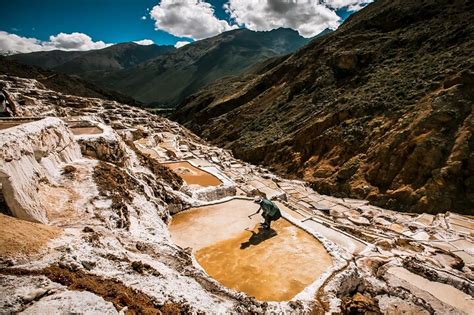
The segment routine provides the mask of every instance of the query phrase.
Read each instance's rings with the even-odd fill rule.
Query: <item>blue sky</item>
[[[151,8],[157,4],[157,0],[138,0],[134,1],[126,0],[1,0],[4,16],[0,21],[0,29],[12,33],[27,37],[33,37],[42,40],[48,40],[49,36],[62,32],[66,33],[79,32],[87,34],[94,40],[101,40],[108,43],[125,42],[146,39],[150,39],[161,45],[174,45],[179,38],[163,31],[155,31],[154,26],[154,21],[149,18],[141,20],[142,16],[148,16],[147,8]]]
[[[101,44],[110,44],[148,39],[159,45],[174,45],[180,41],[191,41],[216,35],[220,32],[239,27],[246,27],[257,31],[281,27],[290,27],[299,31],[303,35],[311,36],[311,24],[303,25],[304,21],[319,14],[321,11],[311,11],[301,5],[295,8],[283,7],[288,13],[277,7],[269,8],[262,7],[259,0],[210,0],[206,2],[212,5],[213,16],[206,15],[206,5],[199,0],[35,0],[0,0],[3,16],[0,20],[0,31],[4,31],[0,39],[0,49],[23,50],[21,49],[39,50],[43,42],[49,41],[51,35],[78,33],[84,34],[91,38],[92,42],[101,41]],[[371,0],[310,0],[317,4],[325,2],[330,11],[321,13],[323,17],[314,20],[315,30],[325,23],[333,28],[337,27],[334,16],[330,16],[333,12],[338,15],[339,23],[351,13],[350,9],[360,4],[364,5]],[[29,43],[18,42],[23,38],[37,39],[36,46],[28,47]],[[86,44],[77,49],[100,48],[101,46]],[[61,44],[46,44],[47,49],[62,48]],[[229,2],[232,17],[225,11],[223,5]],[[351,5],[340,8],[341,1]],[[157,9],[154,15],[149,13],[156,5]],[[280,18],[273,21],[273,16],[279,14]],[[286,18],[281,23],[281,14]],[[20,39],[9,35],[19,35]],[[286,0],[273,0],[273,2],[284,1]],[[155,30],[156,24],[161,29]],[[175,6],[183,1],[180,7]],[[339,3],[333,6],[330,2]],[[248,7],[254,3],[254,7]]]

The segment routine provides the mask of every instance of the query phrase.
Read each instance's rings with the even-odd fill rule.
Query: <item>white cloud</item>
[[[133,42],[137,44],[146,46],[154,44],[154,41],[149,39],[142,39],[144,40],[135,41]]]
[[[0,51],[5,54],[6,53],[27,52],[31,52],[41,50],[43,48],[40,41],[34,38],[21,37],[17,35],[8,33],[0,30]]]
[[[159,4],[153,7],[150,13],[151,18],[155,20],[155,29],[163,30],[173,35],[180,37],[186,37],[198,40],[214,36],[228,30],[237,28],[237,25],[230,25],[227,21],[218,19],[214,14],[214,8],[208,3],[202,0],[162,0]]]
[[[372,0],[324,0],[324,4],[325,4],[329,7],[334,9],[338,9],[346,7],[349,11],[357,11],[361,9],[366,5],[374,1]]]
[[[142,20],[146,20],[148,18],[146,16],[142,16],[141,19]]]
[[[335,12],[324,5],[318,0],[307,0],[303,1],[294,0],[290,1],[286,0],[230,0],[224,6],[229,15],[240,25],[255,31],[267,31],[281,27],[291,28],[298,31],[301,36],[308,37],[315,36],[325,29],[336,29],[339,25],[341,21]]]
[[[59,49],[60,50],[88,50],[105,48],[112,44],[107,44],[102,41],[94,42],[91,37],[85,34],[75,32],[70,34],[62,33],[50,36],[48,41],[41,41],[35,38],[28,38],[2,31],[0,31],[0,50],[4,53],[25,53],[37,51],[43,51]]]
[[[152,8],[150,15],[155,22],[155,28],[162,30],[179,37],[186,37],[198,40],[216,35],[235,28],[239,26],[248,28],[255,31],[267,31],[281,27],[290,28],[298,31],[301,36],[308,37],[315,36],[325,29],[336,29],[342,21],[334,10],[346,8],[350,11],[357,11],[374,0],[229,0],[224,4],[224,8],[232,19],[233,23],[218,19],[215,15],[214,8],[208,3],[203,0],[162,0],[159,4]]]
[[[101,41],[94,42],[91,37],[83,33],[74,32],[70,34],[64,33],[60,33],[54,36],[49,36],[49,42],[45,42],[44,45],[48,46],[52,46],[56,49],[67,50],[86,50],[99,49],[104,48],[111,45],[105,43]]]
[[[175,46],[176,48],[180,48],[186,45],[192,43],[188,41],[179,41],[177,42],[176,42]]]

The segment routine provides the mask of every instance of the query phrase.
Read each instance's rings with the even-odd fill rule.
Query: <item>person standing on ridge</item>
[[[262,217],[264,218],[265,222],[261,224],[263,228],[268,229],[270,229],[271,222],[274,221],[278,220],[281,216],[281,212],[277,205],[271,201],[260,196],[256,196],[254,200],[254,202],[259,204],[260,206],[258,210],[253,214],[249,216],[249,218],[254,215],[259,213],[261,209],[262,211]]]

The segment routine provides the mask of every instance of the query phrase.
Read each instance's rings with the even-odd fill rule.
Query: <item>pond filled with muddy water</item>
[[[321,243],[313,236],[283,218],[273,222],[270,231],[258,227],[261,220],[260,214],[248,219],[249,215],[257,210],[259,205],[247,200],[234,199],[228,202],[193,209],[182,212],[174,216],[170,226],[170,230],[173,241],[182,247],[191,247],[198,262],[209,275],[227,287],[235,290],[244,292],[262,301],[288,301],[321,276],[326,270],[332,266],[332,258]]]
[[[103,130],[98,127],[94,126],[90,126],[92,127],[72,127],[71,130],[74,135],[86,135],[91,134],[91,135],[95,134],[99,134],[103,133]]]
[[[194,166],[188,162],[184,161],[185,162],[178,162],[168,163],[162,164],[172,170],[176,173],[189,185],[198,185],[204,187],[215,186],[219,186],[222,182],[215,176]]]

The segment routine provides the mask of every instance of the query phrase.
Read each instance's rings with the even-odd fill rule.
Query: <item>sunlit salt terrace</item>
[[[24,111],[38,116],[0,119],[0,227],[0,247],[2,268],[0,308],[7,313],[49,314],[53,309],[59,313],[89,313],[120,314],[124,312],[151,313],[167,312],[217,314],[323,314],[346,313],[364,303],[365,310],[379,310],[383,314],[471,314],[474,307],[472,276],[474,268],[474,217],[447,211],[439,214],[397,212],[370,204],[368,200],[334,197],[319,193],[306,182],[281,177],[264,168],[235,159],[229,151],[212,146],[176,123],[129,106],[90,99],[67,97],[74,107],[56,105],[64,96],[51,91],[32,90],[33,81],[15,82],[24,91],[36,91]],[[262,213],[249,217],[259,207],[252,199],[257,195],[264,196],[278,206],[283,216],[267,230],[261,227]],[[45,113],[51,116],[37,121]]]

